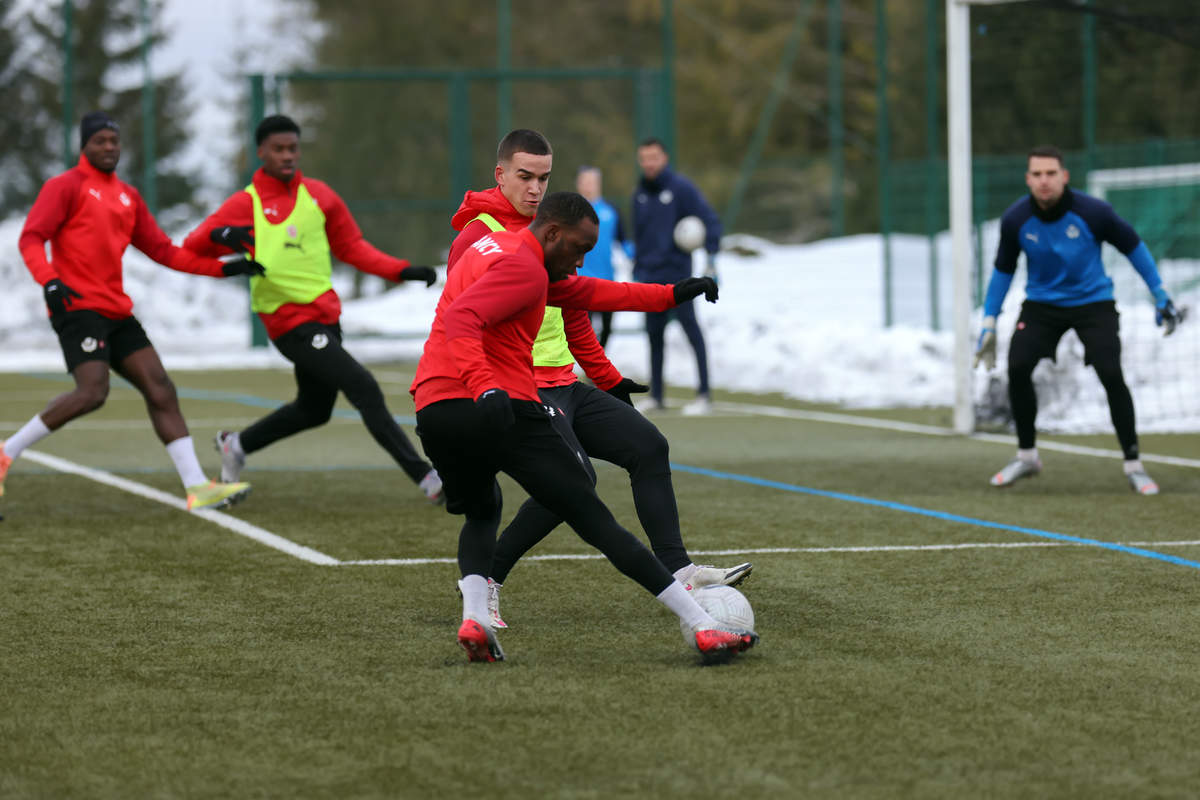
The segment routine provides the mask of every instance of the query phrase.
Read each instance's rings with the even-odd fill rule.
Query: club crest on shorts
[[[102,343],[93,337],[85,337],[80,344],[80,347],[83,352],[90,353],[95,352],[97,348],[102,346]]]
[[[320,350],[326,348],[329,343],[329,338],[327,334],[323,332],[314,335],[311,341],[311,344],[314,349]]]

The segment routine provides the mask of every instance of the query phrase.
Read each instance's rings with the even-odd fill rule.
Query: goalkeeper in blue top
[[[1094,368],[1106,392],[1112,419],[1125,460],[1123,469],[1133,490],[1145,495],[1158,494],[1158,486],[1147,474],[1139,458],[1133,401],[1122,372],[1118,317],[1112,283],[1101,264],[1101,243],[1107,241],[1125,255],[1146,283],[1156,303],[1156,320],[1168,336],[1182,319],[1164,289],[1154,259],[1133,228],[1105,202],[1068,188],[1069,174],[1056,147],[1047,146],[1034,148],[1028,155],[1026,181],[1031,193],[1014,203],[1002,216],[1000,242],[984,305],[984,317],[974,362],[992,369],[996,360],[996,318],[1011,284],[1020,251],[1026,252],[1027,274],[1026,298],[1008,352],[1009,397],[1018,437],[1017,458],[991,477],[991,484],[1000,488],[1040,472],[1042,466],[1035,446],[1037,401],[1031,374],[1041,358],[1054,358],[1059,340],[1066,331],[1074,328],[1085,349],[1085,362]]]

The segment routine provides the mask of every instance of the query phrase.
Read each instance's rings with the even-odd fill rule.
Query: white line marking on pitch
[[[695,551],[690,551],[695,555],[728,555],[885,552],[900,551],[930,551],[988,549],[1014,549],[1040,547],[1085,547],[1083,543],[1044,541],[969,543],[951,544],[824,547],[790,548],[747,548]],[[408,558],[341,561],[340,565],[361,566],[408,566],[457,563],[456,558],[450,557],[434,558]],[[582,554],[556,554],[524,556],[521,561],[564,561],[599,560],[605,558],[601,553]],[[1140,542],[1123,542],[1118,544],[1142,547],[1200,546],[1200,540],[1186,541]]]
[[[209,510],[187,511],[186,501],[176,496],[104,471],[87,467],[58,457],[26,449],[22,456],[42,465],[67,473],[74,474],[186,512],[267,546],[308,562],[323,565],[335,565],[340,563],[337,559],[279,536],[259,527],[219,511]]]
[[[755,414],[765,416],[821,422],[946,437],[960,435],[952,429],[876,418],[744,403],[716,402],[714,408],[721,411]],[[1124,459],[1120,451],[1053,442],[1038,438],[1039,449],[1107,458]],[[1200,468],[1200,459],[1194,459],[1141,453],[1142,461],[1194,468]],[[1014,446],[1015,437],[996,434],[976,433],[964,438],[986,442]]]

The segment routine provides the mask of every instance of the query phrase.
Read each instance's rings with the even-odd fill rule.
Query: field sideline
[[[231,513],[186,514],[175,476],[134,391],[115,385],[106,407],[43,442],[14,465],[0,509],[1,648],[0,797],[421,797],[480,792],[496,797],[693,796],[719,789],[744,796],[1190,796],[1200,775],[1193,752],[1200,644],[1194,595],[1200,562],[1195,512],[1200,486],[1200,435],[1143,436],[1145,459],[1164,494],[1142,499],[1126,488],[1111,436],[1047,437],[1044,475],[1000,492],[985,481],[1014,451],[1011,436],[947,436],[948,410],[838,411],[765,396],[720,394],[717,415],[699,420],[668,412],[654,418],[670,440],[685,540],[699,561],[756,561],[745,590],[759,617],[761,646],[731,666],[706,669],[685,649],[673,617],[565,530],[550,536],[511,575],[503,594],[505,665],[468,665],[456,646],[455,519],[428,505],[343,404],[330,424],[252,456],[247,474],[255,493]],[[242,425],[291,395],[287,371],[172,371],[204,465],[216,468],[210,441],[217,428]],[[0,380],[0,437],[23,422],[65,386],[66,375],[5,375]],[[375,368],[395,413],[411,434],[410,364]],[[640,533],[622,471],[599,464],[600,492],[623,524]],[[505,479],[506,521],[524,497]]]

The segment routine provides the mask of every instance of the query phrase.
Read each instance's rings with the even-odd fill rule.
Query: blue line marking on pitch
[[[1036,529],[1005,524],[922,508],[905,504],[801,486],[749,476],[672,463],[673,470],[797,493],[823,497],[930,517],[970,525],[1020,533],[1036,537],[1107,549],[1193,568],[1200,569],[1200,562],[1190,560],[1142,548]]]

